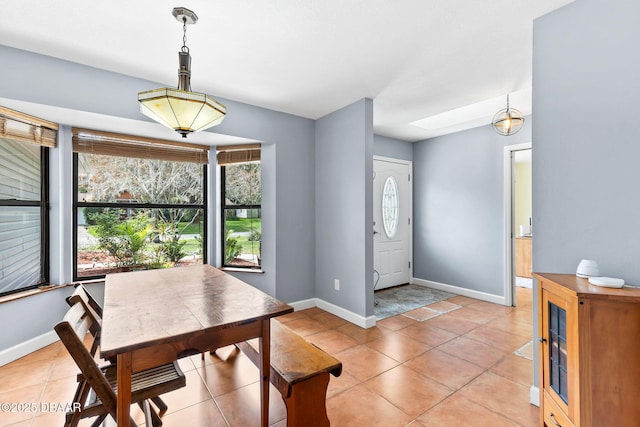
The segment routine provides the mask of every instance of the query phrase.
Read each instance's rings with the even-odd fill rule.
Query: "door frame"
[[[408,255],[410,264],[409,267],[409,284],[413,283],[413,269],[414,265],[413,254],[413,178],[413,162],[410,160],[406,160],[375,155],[374,155],[372,160],[375,160],[401,164],[408,166],[410,178],[409,179],[408,211],[409,216],[408,249]],[[372,253],[375,258],[375,242],[372,245]],[[375,259],[372,263],[374,270],[370,273],[373,275],[375,271]],[[371,180],[375,179],[375,167],[372,167],[374,174]],[[372,214],[375,207],[372,205]],[[372,225],[372,233],[373,231],[373,223]],[[373,204],[373,196],[372,198],[372,204]],[[375,277],[374,279],[374,285],[375,283]]]
[[[515,302],[515,294],[514,290],[515,284],[514,266],[515,258],[513,240],[514,242],[513,223],[514,208],[513,206],[514,196],[513,192],[514,188],[513,184],[514,174],[512,158],[514,152],[528,149],[532,149],[532,142],[509,145],[504,147],[503,163],[504,179],[503,177],[504,221],[504,268],[504,304],[507,306],[513,306]]]

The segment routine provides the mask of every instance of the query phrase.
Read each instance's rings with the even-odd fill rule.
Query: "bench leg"
[[[326,409],[326,394],[329,381],[329,373],[322,373],[299,383],[297,383],[292,386],[291,396],[287,398],[283,397],[287,411],[287,427],[327,427],[330,425]]]

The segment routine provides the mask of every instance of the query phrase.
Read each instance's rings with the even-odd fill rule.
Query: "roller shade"
[[[209,146],[176,142],[150,138],[77,128],[73,128],[73,152],[138,158],[188,162],[204,164],[208,163]]]
[[[222,166],[230,164],[245,163],[249,162],[260,161],[261,153],[260,144],[247,144],[245,145],[238,145],[219,147],[217,153],[217,161],[218,165]]]
[[[54,148],[56,144],[58,125],[54,123],[10,109],[4,107],[0,107],[0,137]]]
[[[3,207],[0,211],[0,293],[10,292],[40,283],[43,276],[41,268],[41,238],[40,207]]]

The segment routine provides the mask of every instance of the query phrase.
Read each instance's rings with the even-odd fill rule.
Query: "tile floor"
[[[531,289],[517,288],[518,307],[510,308],[459,296],[380,321],[375,328],[364,330],[317,308],[297,312],[280,318],[291,328],[342,361],[344,373],[338,378],[331,378],[327,398],[327,410],[332,426],[538,426],[538,408],[529,404],[529,390],[532,383],[531,345],[532,325]],[[230,426],[258,426],[259,395],[257,370],[245,356],[232,347],[226,347],[202,361],[198,355],[179,362],[187,377],[187,387],[162,396],[170,407],[163,419],[165,427]],[[63,346],[56,343],[0,368],[0,402],[41,402],[68,403],[74,394],[76,368]],[[63,413],[40,411],[36,414],[0,412],[0,426],[63,426]],[[271,391],[270,424],[280,427],[286,426],[284,404],[273,387]],[[143,420],[137,408],[131,408],[138,422]],[[88,419],[80,424],[89,425]]]

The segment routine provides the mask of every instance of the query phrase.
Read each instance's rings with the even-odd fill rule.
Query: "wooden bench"
[[[287,427],[330,426],[326,411],[326,393],[331,373],[336,377],[340,376],[342,369],[342,363],[335,358],[306,340],[273,318],[271,324],[271,333],[270,358],[271,362],[270,381],[278,390],[282,396],[287,410]],[[258,344],[257,339],[235,344],[257,367],[259,362]]]

